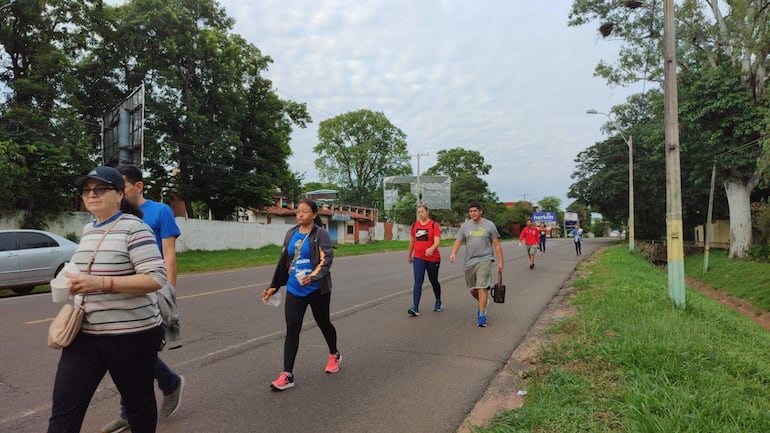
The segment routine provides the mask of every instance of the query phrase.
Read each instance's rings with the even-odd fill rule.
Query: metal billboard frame
[[[132,90],[130,94],[122,101],[102,116],[101,122],[102,134],[101,138],[103,165],[114,167],[123,164],[133,165],[141,168],[143,164],[144,138],[144,130],[145,86],[142,84]]]

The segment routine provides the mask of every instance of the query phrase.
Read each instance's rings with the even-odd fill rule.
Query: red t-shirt
[[[432,262],[437,262],[441,261],[439,249],[437,247],[429,258],[424,251],[433,245],[435,236],[441,237],[439,225],[430,219],[423,225],[418,219],[412,226],[411,231],[411,235],[414,240],[414,248],[413,257]]]

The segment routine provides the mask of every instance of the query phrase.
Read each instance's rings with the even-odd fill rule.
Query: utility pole
[[[711,222],[712,221],[713,205],[715,185],[716,167],[715,162],[712,166],[712,174],[711,179],[709,201],[708,205],[706,225],[704,227],[704,261],[703,274],[707,273],[709,265],[709,258],[710,244],[713,238],[713,230]]]
[[[633,163],[633,136],[629,134],[629,138],[627,142],[629,159],[629,204],[628,227],[628,234],[629,252],[634,252],[635,247],[634,222],[634,206]]]
[[[685,308],[685,292],[684,265],[680,162],[679,147],[678,104],[676,68],[676,43],[674,19],[674,0],[664,0],[664,103],[665,137],[667,217],[667,260],[669,295],[677,307]]]

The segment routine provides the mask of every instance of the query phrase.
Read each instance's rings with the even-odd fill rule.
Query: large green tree
[[[684,0],[676,8],[678,63],[684,73],[692,71],[708,80],[709,75],[720,76],[743,86],[751,97],[751,102],[757,108],[767,108],[767,82],[770,77],[770,10],[766,0],[737,0],[726,2],[715,0]],[[597,74],[606,78],[610,84],[623,84],[639,80],[662,81],[662,42],[661,35],[662,10],[660,3],[626,2],[608,3],[602,0],[574,0],[569,25],[582,25],[592,22],[598,24],[603,35],[622,39],[622,45],[616,64],[601,63],[596,70]],[[749,205],[751,192],[767,174],[767,162],[770,158],[770,149],[765,140],[759,145],[744,149],[743,162],[736,165],[720,164],[718,169],[730,208],[731,241],[730,255],[744,257],[751,243],[751,226]],[[737,114],[750,116],[742,120],[733,119],[729,128],[737,128],[722,137],[737,136],[748,137],[743,128],[754,116],[755,110],[744,110]],[[718,134],[708,134],[713,138],[725,132],[725,118],[736,116],[735,112],[723,110],[718,121],[703,125]],[[730,98],[733,92],[716,91],[712,85],[709,90],[703,89],[695,93]],[[768,119],[765,117],[753,130],[768,130]],[[717,144],[721,147],[735,147],[735,141],[729,139]],[[730,103],[721,101],[712,101],[711,106]],[[717,145],[713,139],[710,145]]]
[[[628,219],[629,186],[628,181],[628,151],[627,138],[632,137],[634,150],[634,196],[635,236],[641,239],[659,239],[665,235],[665,224],[660,221],[665,213],[665,174],[662,148],[663,138],[662,113],[662,94],[654,89],[646,93],[631,96],[626,103],[615,107],[611,114],[613,121],[607,123],[604,129],[608,136],[606,140],[596,143],[580,153],[575,160],[576,168],[572,175],[574,182],[570,187],[568,197],[577,199],[575,204],[602,214],[603,218],[615,227],[625,227]],[[587,219],[581,219],[581,224],[588,224]]]
[[[89,85],[83,88],[83,99],[89,102],[89,114],[98,115],[106,110],[99,100],[115,101],[115,97],[143,83],[146,87],[144,168],[152,174],[148,182],[151,195],[171,190],[186,203],[188,214],[193,214],[192,201],[203,201],[217,219],[231,219],[236,207],[261,207],[271,202],[276,188],[299,193],[299,178],[289,171],[286,160],[291,153],[289,139],[293,126],[303,127],[310,119],[304,104],[283,100],[277,96],[270,81],[262,77],[272,60],[239,36],[231,33],[234,22],[217,2],[210,0],[132,0],[105,13],[111,24],[98,27],[101,43],[78,63],[80,78]],[[178,167],[177,175],[172,179],[169,167]]]
[[[82,118],[73,110],[74,102],[72,95],[77,84],[72,75],[73,59],[81,55],[92,38],[81,23],[90,21],[90,13],[98,2],[82,1],[49,0],[29,2],[17,1],[4,8],[0,21],[0,87],[6,88],[0,109],[0,164],[3,172],[0,193],[0,211],[24,211],[23,225],[27,227],[43,227],[43,221],[49,216],[67,208],[72,203],[72,178],[90,166],[88,136],[98,130],[97,125]]]
[[[341,199],[352,204],[369,205],[380,200],[383,177],[412,174],[405,133],[388,120],[384,113],[361,109],[336,116],[319,123],[318,142],[313,151],[320,156],[314,161],[322,180],[340,185],[345,188]]]

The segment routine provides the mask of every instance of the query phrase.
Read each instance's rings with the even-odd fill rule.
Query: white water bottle
[[[269,305],[277,307],[280,306],[281,303],[283,299],[283,295],[280,291],[276,291],[272,296],[268,298],[267,303]]]

